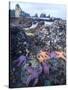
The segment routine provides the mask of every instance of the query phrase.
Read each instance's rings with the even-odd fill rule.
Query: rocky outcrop
[[[65,53],[64,53],[66,50],[66,21],[62,20],[57,20],[53,22],[53,24],[47,26],[41,21],[36,25],[38,26],[30,30],[29,28],[27,31],[28,31],[27,33],[31,33],[30,32],[34,34],[34,36],[28,36],[26,33],[26,30],[25,30],[20,26],[26,27],[31,24],[28,24],[28,22],[32,22],[29,20],[31,19],[25,18],[14,18],[13,20],[12,18],[10,24],[14,24],[12,25],[10,25],[10,53],[11,57],[10,62],[10,76],[11,76],[10,80],[12,84],[11,83],[11,87],[24,87],[40,86],[57,85],[62,85],[66,84],[66,57]],[[60,56],[59,58],[55,56],[59,56],[59,55],[55,55],[57,54],[53,52],[56,50],[56,52],[60,52],[58,54],[60,53]],[[43,51],[42,52],[42,53],[39,51],[42,50],[46,51],[47,53],[44,54]],[[43,62],[39,63],[40,59],[42,61],[43,59]],[[38,58],[37,59],[38,52],[39,54]],[[15,64],[14,61],[16,60],[17,60]],[[17,21],[20,20],[21,22]],[[17,26],[12,26],[15,25]],[[64,57],[65,55],[65,58],[62,57]]]
[[[22,10],[19,5],[20,4],[16,4],[15,11],[15,17],[29,17],[31,16],[27,13],[23,11]]]
[[[19,4],[16,4],[15,9],[15,17],[20,17],[21,13],[22,13],[22,9],[20,8]]]
[[[32,26],[32,20],[33,19],[29,18],[25,17],[27,18],[23,17],[18,18],[14,17],[10,17],[10,25],[13,26],[18,26],[23,28],[27,28]]]

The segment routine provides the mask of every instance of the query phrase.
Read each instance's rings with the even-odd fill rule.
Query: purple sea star
[[[41,66],[37,69],[31,66],[30,65],[27,69],[27,71],[29,74],[28,79],[27,77],[26,85],[28,86],[32,79],[33,80],[34,80],[33,86],[35,86],[37,84],[39,75],[40,75],[42,71],[42,67]]]
[[[19,67],[20,65],[26,63],[27,59],[26,56],[22,55],[21,56],[13,62],[16,62],[14,63],[18,62],[17,66]]]
[[[42,65],[42,69],[43,67],[44,74],[49,75],[49,65],[48,67],[47,63],[43,62]]]
[[[49,54],[49,58],[52,59],[50,58],[55,58],[56,57],[56,53],[54,51],[50,53]]]

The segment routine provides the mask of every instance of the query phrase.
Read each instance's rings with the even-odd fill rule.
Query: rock
[[[27,13],[23,11],[22,10],[19,5],[20,4],[16,4],[15,11],[15,17],[18,17],[16,18],[21,17],[29,17],[31,16]]]
[[[65,47],[66,49],[66,24],[64,20],[58,20],[54,21],[55,22],[51,25],[50,30],[51,35],[50,33],[51,41],[52,48],[57,48],[55,49],[63,50],[63,52]]]
[[[40,17],[45,18],[46,18],[46,14],[42,13],[41,12]]]
[[[35,38],[36,40],[34,41],[38,41],[36,42],[38,46],[39,45],[41,47],[43,47],[47,49],[47,50],[51,50],[51,51],[55,50],[59,49],[57,50],[61,50],[65,51],[66,45],[65,41],[66,43],[66,24],[64,20],[56,20],[53,22],[54,23],[48,26],[42,25],[43,24],[38,25],[36,29],[35,30]],[[40,27],[40,25],[41,25],[41,26]]]
[[[21,13],[22,13],[22,9],[20,8],[19,4],[16,4],[15,9],[15,17],[20,17]]]
[[[58,50],[58,51],[62,50],[60,51],[66,52],[66,43],[65,45],[66,39],[66,24],[64,20],[57,20],[53,22],[54,23],[48,26],[45,26],[44,22],[39,22],[36,28],[34,28],[32,34],[33,32],[34,36],[28,36],[25,32],[25,30],[20,26],[26,27],[30,25],[31,24],[27,24],[27,20],[28,19],[23,18],[22,23],[15,26],[10,25],[10,31],[11,39],[10,44],[11,50],[10,48],[11,55],[11,59],[10,61],[12,62],[22,55],[25,56],[25,57],[22,57],[21,60],[25,60],[26,61],[26,57],[27,55],[28,59],[26,63],[25,61],[25,63],[24,66],[21,62],[21,67],[18,67],[14,69],[20,71],[20,73],[19,71],[17,75],[16,73],[17,82],[18,80],[17,76],[21,78],[18,78],[22,80],[20,80],[21,82],[19,83],[21,83],[23,87],[28,86],[35,86],[39,85],[40,82],[41,81],[44,83],[40,84],[41,85],[58,85],[65,84],[66,82],[66,61],[60,58],[55,58],[55,54],[54,51]],[[36,57],[39,51],[41,50],[43,49],[49,53],[50,56],[51,57],[46,60],[46,63],[43,63],[42,65],[38,62],[37,57]],[[16,21],[13,23],[14,19],[11,19],[11,21],[14,25]],[[11,66],[12,66],[16,67],[14,66],[11,62]],[[29,23],[31,21],[29,20],[28,20]],[[14,18],[17,20],[18,20],[18,19]],[[20,19],[22,18],[18,18]],[[30,33],[30,30],[29,31]]]
[[[65,83],[66,79],[65,74],[66,76],[66,68],[65,70],[66,62],[64,60],[60,59],[59,60],[57,59],[51,58],[53,59],[51,59],[47,61],[49,64],[49,69],[50,67],[49,72],[49,76],[50,74],[49,80],[51,83],[51,85],[58,85],[59,84],[60,85]],[[62,75],[63,72],[63,77]],[[63,81],[62,82],[62,80],[63,80]]]
[[[11,37],[9,38],[11,38],[10,45],[11,59],[12,60],[16,59],[16,58],[20,56],[18,55],[22,55],[20,54],[25,55],[26,55],[26,47],[27,49],[29,45],[28,42],[29,42],[28,37],[25,33],[23,29],[22,31],[20,27],[10,27],[10,33]],[[26,45],[24,44],[26,41],[27,44]]]
[[[31,18],[23,17],[15,18],[17,17],[10,17],[10,25],[13,26],[17,26],[23,28],[27,28],[32,26],[32,19]]]
[[[45,48],[47,50],[51,49],[50,48],[50,37],[49,26],[47,29],[44,25],[42,26],[41,27],[36,29],[35,36],[35,40],[36,38],[35,43],[39,46],[41,47],[39,48]]]

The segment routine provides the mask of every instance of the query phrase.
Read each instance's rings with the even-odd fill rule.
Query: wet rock
[[[51,83],[51,85],[58,85],[59,84],[60,85],[65,83],[66,81],[66,76],[65,78],[66,74],[66,68],[65,70],[66,62],[64,60],[60,59],[56,59],[52,58],[54,59],[50,59],[48,62],[50,66],[49,74],[50,74],[49,80]],[[63,77],[62,75],[63,72]],[[62,80],[63,80],[63,81],[62,82]]]
[[[29,42],[28,37],[25,33],[23,29],[22,31],[20,27],[10,27],[10,37],[11,35],[10,39],[11,37],[10,45],[11,55],[11,59],[14,60],[22,54],[22,55],[26,55],[26,47],[27,49],[29,45],[28,40]],[[26,44],[23,43],[27,42],[26,43]]]
[[[31,18],[23,17],[15,18],[17,17],[10,17],[10,25],[13,26],[18,26],[23,28],[27,28],[32,26],[32,19]]]
[[[51,51],[60,50],[64,52],[66,51],[66,43],[65,45],[66,39],[66,24],[64,20],[57,20],[53,22],[54,23],[48,26],[45,26],[43,22],[39,22],[39,23],[36,28],[33,29],[33,32],[34,36],[30,36],[26,35],[25,30],[18,26],[14,27],[11,26],[10,28],[11,40],[10,46],[11,44],[11,57],[12,61],[18,58],[19,57],[21,57],[21,55],[26,56],[21,58],[23,59],[20,60],[24,60],[26,61],[26,57],[28,57],[28,58],[27,62],[25,62],[24,66],[21,62],[21,67],[17,67],[20,69],[15,68],[19,71],[20,70],[21,71],[17,74],[16,72],[16,75],[20,77],[21,81],[20,79],[22,86],[34,86],[39,85],[40,81],[42,81],[44,82],[40,85],[58,85],[65,84],[66,82],[66,61],[61,58],[54,58],[56,57],[54,52]],[[44,65],[42,65],[38,62],[37,57],[36,57],[38,53],[41,49],[43,49],[48,52],[50,53],[50,58],[45,61],[47,62],[42,64]],[[25,24],[26,26],[28,25],[26,24]],[[17,78],[16,76],[17,80],[19,79]],[[11,66],[13,66],[12,64]]]
[[[39,48],[44,48],[48,50],[50,49],[50,37],[49,26],[47,29],[44,25],[42,26],[36,30],[35,35],[35,40],[36,38],[35,43],[39,46],[41,47]]]
[[[37,44],[41,47],[43,47],[47,49],[47,50],[51,50],[51,51],[55,50],[59,49],[57,50],[61,50],[65,51],[66,43],[65,44],[66,40],[66,22],[63,20],[56,20],[53,22],[54,23],[48,26],[42,25],[40,27],[38,26],[35,30],[35,39],[37,40],[35,40]]]
[[[58,20],[54,21],[55,22],[51,25],[50,30],[51,35],[50,33],[51,40],[51,44],[53,48],[59,49],[64,51],[64,49],[66,46],[66,24],[64,20]]]

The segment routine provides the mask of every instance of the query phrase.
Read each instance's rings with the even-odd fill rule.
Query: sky
[[[19,4],[22,10],[28,13],[32,16],[33,16],[37,13],[39,17],[41,13],[45,13],[47,15],[51,14],[49,15],[53,17],[63,18],[61,19],[66,19],[66,6],[61,4],[53,4],[39,3],[31,3],[27,2],[29,3],[25,2],[10,2],[10,7],[11,9],[15,9],[15,5],[18,4]]]

